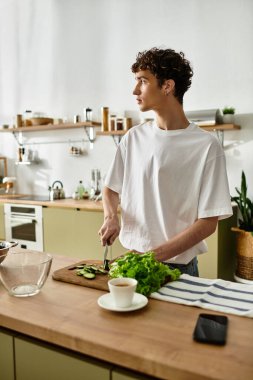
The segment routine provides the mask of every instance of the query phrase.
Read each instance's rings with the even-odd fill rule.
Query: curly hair
[[[193,75],[193,71],[191,67],[190,63],[185,57],[183,52],[178,53],[171,49],[160,49],[154,47],[154,48],[137,53],[136,61],[131,67],[132,72],[135,73],[141,70],[148,70],[156,77],[158,81],[158,85],[161,87],[167,79],[173,79],[175,83],[175,90],[174,95],[181,104],[183,104],[183,97],[186,91],[190,88],[191,84],[191,79]]]

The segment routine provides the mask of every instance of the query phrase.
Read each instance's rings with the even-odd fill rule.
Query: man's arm
[[[192,247],[213,233],[214,233],[217,226],[218,221],[218,217],[210,217],[208,218],[198,219],[194,224],[183,231],[176,235],[171,239],[163,244],[153,249],[156,259],[160,261],[165,261],[173,257],[178,255],[183,252]]]
[[[99,231],[99,234],[101,238],[101,243],[103,246],[107,244],[112,245],[114,241],[118,236],[120,231],[119,219],[117,213],[119,202],[119,194],[105,186],[103,190],[103,195],[102,200],[103,198],[104,218],[104,222],[102,226]]]

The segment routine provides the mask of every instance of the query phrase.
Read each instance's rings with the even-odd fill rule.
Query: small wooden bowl
[[[31,121],[32,126],[41,125],[53,124],[53,120],[52,118],[42,117],[35,117],[30,119]]]

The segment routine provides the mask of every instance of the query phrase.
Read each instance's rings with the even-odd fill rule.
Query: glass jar
[[[105,132],[109,130],[109,107],[102,107],[101,109],[102,123],[101,127],[103,132]]]
[[[23,115],[23,126],[31,126],[32,124],[31,119],[33,115],[32,116],[32,111],[30,110],[26,110]]]
[[[116,130],[120,130],[119,131],[124,129],[123,126],[123,119],[122,117],[118,117],[116,120]]]
[[[109,130],[112,131],[116,130],[116,115],[113,114],[111,115],[110,116]]]

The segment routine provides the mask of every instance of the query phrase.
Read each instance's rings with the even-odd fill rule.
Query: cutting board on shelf
[[[87,279],[82,276],[79,276],[76,274],[77,266],[85,264],[96,264],[101,265],[103,261],[93,260],[83,260],[81,261],[53,272],[52,277],[55,280],[64,282],[78,285],[96,289],[100,290],[109,291],[108,286],[108,282],[109,278],[107,274],[96,274],[96,277],[93,279]]]

